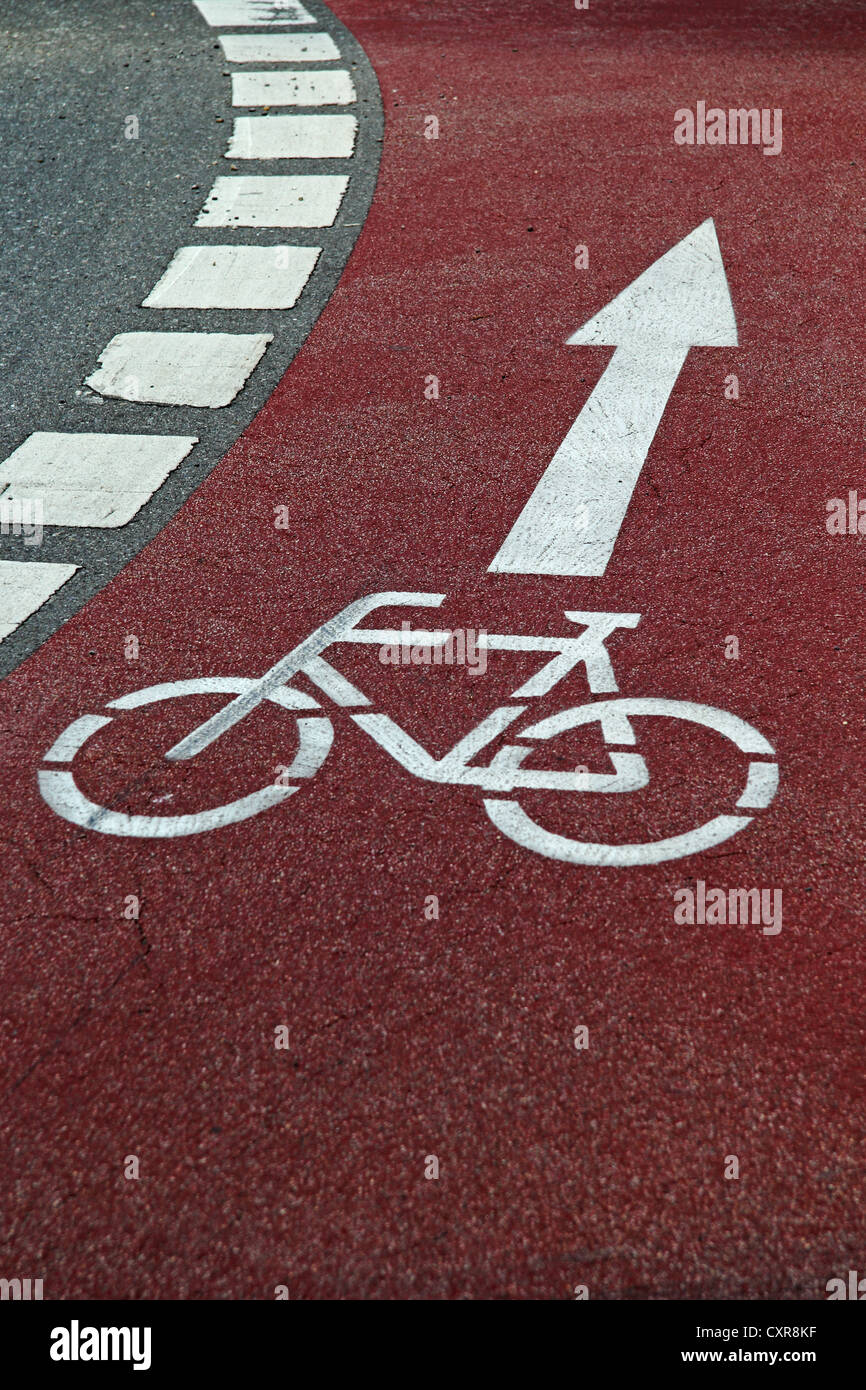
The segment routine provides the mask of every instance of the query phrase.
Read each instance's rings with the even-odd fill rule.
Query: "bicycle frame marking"
[[[267,700],[293,712],[298,722],[299,748],[285,776],[311,779],[327,757],[335,733],[330,723],[317,700],[287,683],[301,672],[335,705],[352,711],[350,718],[409,773],[424,780],[509,795],[518,789],[613,794],[639,790],[649,784],[649,772],[640,753],[610,749],[613,773],[524,769],[522,765],[533,745],[504,744],[487,765],[473,766],[473,760],[528,709],[525,703],[498,706],[441,758],[435,758],[387,715],[363,710],[372,702],[322,655],[330,646],[341,644],[438,646],[449,640],[450,629],[408,630],[362,628],[357,625],[378,608],[397,606],[440,607],[445,595],[388,591],[357,599],[284,656],[259,679],[213,677],[164,683],[110,701],[108,710],[131,711],[162,700],[197,694],[223,694],[235,697],[166,753],[171,761],[193,758]],[[720,816],[684,834],[640,845],[606,845],[554,835],[533,821],[517,801],[487,798],[482,803],[490,822],[518,844],[544,856],[576,864],[632,867],[696,852],[722,842],[751,822],[751,816]],[[122,836],[168,838],[222,828],[272,808],[300,789],[297,785],[270,785],[236,801],[189,816],[131,816],[95,804],[78,789],[71,771],[51,767],[38,772],[43,798],[60,816],[86,829]],[[482,633],[478,642],[489,650],[542,652],[549,659],[508,697],[523,702],[548,693],[581,664],[593,695],[619,691],[605,641],[616,629],[637,627],[641,615],[574,610],[564,615],[585,628],[579,636],[550,637]],[[629,717],[655,715],[690,720],[729,738],[743,753],[774,756],[772,747],[756,729],[726,711],[685,701],[622,697],[569,708],[521,731],[517,738],[546,740],[586,723],[599,721],[606,743],[633,747],[637,741]],[[85,714],[61,733],[44,757],[48,764],[70,764],[86,741],[111,722],[112,716]],[[775,763],[750,761],[746,787],[736,806],[751,809],[767,806],[777,790],[778,774]]]
[[[322,651],[339,642],[385,645],[443,645],[450,631],[398,631],[394,629],[359,629],[356,624],[377,608],[397,606],[439,607],[446,595],[395,591],[369,595],[351,604],[276,663],[256,684],[170,749],[166,756],[171,760],[192,758],[244,717],[272,692],[301,671],[339,706],[368,705],[371,701],[322,659]],[[555,652],[556,656],[539,672],[511,695],[516,699],[545,694],[580,662],[584,662],[591,691],[614,691],[618,689],[604,641],[617,627],[636,627],[641,615],[573,612],[565,614],[571,620],[587,624],[587,631],[576,638],[552,638],[481,634],[478,644],[490,650],[534,650]]]

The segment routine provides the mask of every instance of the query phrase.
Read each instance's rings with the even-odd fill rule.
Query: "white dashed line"
[[[339,49],[330,35],[321,33],[299,35],[279,34],[259,34],[225,35],[219,38],[226,61],[237,63],[318,62],[338,60],[341,56]]]
[[[273,334],[183,333],[137,332],[116,335],[99,356],[100,366],[87,380],[87,384],[104,396],[166,404],[218,408],[229,404],[239,392],[264,353]]]
[[[0,562],[0,642],[33,613],[75,573],[79,567],[71,564],[40,562],[4,561]]]
[[[206,204],[196,221],[196,226],[217,227],[325,227],[333,225],[348,184],[348,176],[339,175],[275,176],[219,176]]]
[[[289,72],[270,71],[233,73],[232,78],[232,103],[235,107],[278,106],[299,106],[303,107],[345,105],[355,103],[357,96],[349,72],[345,70]]]
[[[143,303],[143,307],[163,308],[289,309],[297,302],[321,253],[321,248],[279,245],[266,247],[246,246],[205,246],[180,248],[160,281]]]
[[[121,434],[34,432],[0,465],[0,498],[41,500],[44,524],[108,528],[121,526],[130,521],[192,449],[198,437]]]
[[[131,521],[198,442],[195,436],[36,432],[0,463],[0,500],[13,518],[38,504],[40,525],[118,529]],[[119,333],[106,346],[86,384],[103,396],[173,406],[223,408],[235,399],[261,359],[274,335],[156,331]],[[321,246],[261,245],[181,246],[141,307],[150,310],[290,310],[299,301],[322,253]],[[334,225],[349,184],[348,174],[272,175],[218,177],[194,225],[215,228],[328,228]],[[276,29],[318,23],[298,0],[193,0],[208,26],[258,27],[266,32],[220,34],[219,41],[227,62],[269,64],[333,63],[344,56],[328,32],[280,33]],[[226,158],[247,160],[338,159],[353,156],[359,127],[354,114],[237,116]],[[358,101],[350,70],[341,69],[232,72],[232,104],[236,107],[345,107]],[[29,560],[0,562],[0,642],[58,590],[79,566]]]
[[[346,158],[352,156],[357,130],[357,120],[353,115],[268,116],[240,117],[235,119],[233,136],[225,157],[232,159],[262,159]]]
[[[212,27],[233,26],[300,25],[316,23],[313,17],[297,0],[195,0],[196,7],[206,22]]]

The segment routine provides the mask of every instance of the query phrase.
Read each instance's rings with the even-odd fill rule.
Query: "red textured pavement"
[[[123,573],[3,685],[3,982],[2,1273],[44,1278],[46,1298],[271,1298],[280,1284],[295,1298],[569,1298],[580,1284],[595,1298],[823,1298],[827,1280],[863,1266],[864,936],[863,537],[827,535],[826,502],[866,483],[863,468],[863,10],[855,3],[687,3],[441,0],[336,0],[333,9],[366,48],[381,82],[387,126],[372,212],[337,291],[283,382],[241,440],[166,529]],[[47,809],[35,784],[42,753],[72,720],[137,687],[199,675],[255,676],[354,598],[386,588],[448,592],[444,625],[557,635],[572,608],[642,613],[640,627],[610,640],[621,693],[705,701],[748,719],[779,749],[779,796],[737,837],[702,855],[637,869],[579,868],[533,855],[502,836],[483,814],[480,792],[415,780],[338,712],[335,748],[315,779],[282,806],[235,827],[174,841],[119,839],[78,830]],[[714,217],[738,321],[740,348],[693,349],[663,418],[604,579],[487,575],[488,564],[609,359],[609,349],[563,346],[566,337],[706,217]],[[119,718],[81,756],[81,784],[95,800],[149,815],[197,810],[253,791],[293,756],[294,721],[274,707],[259,711],[189,764],[166,764],[161,753],[221,703],[201,696]],[[629,797],[534,794],[551,828],[592,838],[652,838],[729,810],[743,767],[712,734],[640,726],[653,788]],[[443,753],[535,667],[531,658],[492,654],[488,671],[381,666],[372,647],[331,656],[425,746]],[[674,145],[673,111],[696,103],[783,108],[784,152]],[[784,929],[675,924],[673,892],[696,882],[783,890]],[[575,762],[607,768],[597,727],[573,744]],[[579,670],[534,715],[588,698]],[[142,899],[138,923],[122,916],[128,894]],[[124,660],[125,635],[139,636],[140,660]],[[740,1179],[724,1179],[726,1155],[739,1156]],[[727,374],[739,376],[740,400],[724,398]],[[589,247],[589,269],[574,269],[575,245]],[[439,116],[439,140],[423,138],[427,116]],[[740,660],[724,659],[727,636],[739,637]],[[289,1050],[274,1048],[277,1025],[289,1026]],[[127,1181],[123,1161],[134,1153],[142,1176]],[[427,376],[440,378],[439,400],[424,399]],[[439,1157],[439,1180],[424,1178],[426,1156]],[[273,526],[278,505],[289,507],[289,530]]]

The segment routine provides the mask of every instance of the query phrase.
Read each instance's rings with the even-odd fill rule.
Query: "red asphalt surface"
[[[272,1298],[279,1284],[294,1298],[557,1298],[715,1298],[823,1299],[827,1280],[862,1267],[864,864],[863,538],[826,534],[826,501],[863,490],[863,16],[856,5],[602,2],[539,2],[336,0],[335,11],[364,45],[380,77],[387,122],[381,175],[370,216],[339,288],[277,392],[212,476],[142,555],[3,685],[3,1065],[1,1274],[44,1278],[46,1298]],[[42,803],[35,780],[43,751],[74,718],[143,685],[201,675],[255,676],[355,597],[387,588],[448,592],[442,625],[573,635],[566,608],[641,612],[640,627],[609,642],[622,694],[692,699],[733,711],[760,729],[780,752],[781,791],[745,831],[709,853],[642,869],[575,868],[519,849],[485,818],[480,792],[414,780],[338,711],[331,757],[296,797],[241,825],[181,840],[118,839],[75,829]],[[741,336],[739,349],[693,349],[673,393],[603,580],[487,575],[490,561],[610,357],[609,349],[563,346],[568,335],[706,217],[714,217]],[[94,800],[149,815],[197,811],[255,790],[293,757],[295,721],[269,705],[184,766],[161,754],[222,702],[202,697],[120,717],[81,754],[80,783]],[[663,720],[638,725],[652,788],[631,797],[534,794],[538,818],[563,834],[626,841],[676,833],[733,808],[744,766],[715,735]],[[488,671],[382,666],[370,648],[333,649],[329,657],[424,745],[441,754],[535,668],[536,658],[492,653]],[[696,103],[783,108],[784,151],[675,146],[673,111]],[[674,890],[699,878],[713,886],[782,888],[783,930],[674,924]],[[533,718],[588,698],[581,670],[531,710]],[[609,767],[596,725],[561,766]],[[122,917],[128,894],[142,899],[140,922]],[[139,636],[140,661],[124,660],[125,635]],[[392,610],[393,620],[432,621],[423,610]],[[727,374],[739,375],[741,400],[724,399]],[[575,245],[589,246],[589,270],[574,270]],[[739,1156],[740,1179],[724,1180],[726,1155]],[[425,1156],[439,1157],[439,1181],[424,1179]],[[739,636],[740,660],[724,659],[726,636]],[[277,505],[289,506],[290,530],[274,529]],[[427,375],[440,378],[440,400],[424,399]],[[441,138],[424,140],[425,117],[436,114]],[[274,1048],[277,1025],[289,1026],[289,1050]]]

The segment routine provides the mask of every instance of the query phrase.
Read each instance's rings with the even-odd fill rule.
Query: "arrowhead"
[[[567,339],[568,344],[615,346],[628,343],[647,342],[683,347],[698,346],[738,346],[736,323],[727,280],[713,221],[708,219],[654,263],[581,328]]]

